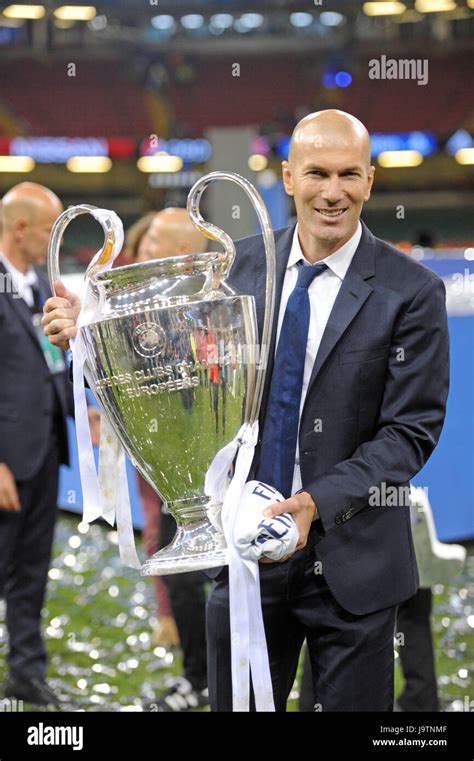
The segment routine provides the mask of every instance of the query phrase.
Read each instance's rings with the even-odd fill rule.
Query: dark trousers
[[[57,498],[59,463],[59,451],[57,437],[53,436],[49,452],[39,472],[30,481],[17,483],[21,509],[19,513],[0,511],[0,591],[6,602],[6,621],[9,637],[8,663],[10,675],[14,678],[24,681],[44,678],[46,663],[46,653],[41,634],[41,612],[44,600],[51,555],[57,506]]]
[[[301,647],[306,636],[312,667],[313,692],[316,711],[391,711],[393,707],[393,642],[396,608],[392,607],[369,615],[357,616],[346,611],[337,603],[322,575],[313,573],[315,559],[311,533],[308,546],[284,563],[260,564],[260,575],[262,606],[276,711],[285,711],[287,700],[295,678]],[[208,674],[211,711],[232,711],[228,577],[227,569],[223,569],[214,581],[208,601],[207,615],[208,647]]]
[[[207,687],[206,631],[205,618],[205,586],[207,579],[206,575],[201,571],[170,575],[163,577],[168,590],[169,600],[180,639],[183,656],[183,663],[184,675],[192,685],[195,690],[201,690]],[[161,547],[168,545],[173,539],[176,529],[176,523],[170,514],[162,512],[161,519],[160,542]]]
[[[420,588],[413,597],[399,605],[397,616],[397,633],[403,633],[404,639],[399,648],[399,654],[405,682],[404,691],[397,701],[403,711],[439,711],[431,626],[432,593],[430,588]]]

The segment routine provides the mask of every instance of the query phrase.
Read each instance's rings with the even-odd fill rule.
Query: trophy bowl
[[[212,301],[201,297],[210,262],[218,257],[211,254],[201,254],[120,267],[95,277],[94,282],[105,305],[100,320],[83,327],[87,356],[95,361],[89,364],[93,388],[102,408],[106,409],[115,430],[136,468],[158,493],[177,522],[178,531],[172,543],[144,564],[143,574],[154,573],[159,562],[159,573],[176,572],[176,561],[183,572],[225,564],[227,559],[223,534],[207,517],[208,500],[204,493],[205,474],[216,452],[236,436],[244,420],[248,418],[255,385],[257,336],[254,298],[213,290]]]

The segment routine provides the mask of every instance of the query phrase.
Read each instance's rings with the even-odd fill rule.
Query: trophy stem
[[[167,508],[176,521],[177,525],[177,532],[174,539],[168,546],[156,553],[145,562],[141,569],[141,575],[166,575],[192,571],[203,570],[228,564],[228,559],[225,539],[223,534],[209,519],[207,511],[209,504],[209,497],[204,497],[167,502]]]

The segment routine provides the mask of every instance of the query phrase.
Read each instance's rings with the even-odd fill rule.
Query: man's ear
[[[293,196],[294,194],[293,183],[293,179],[291,169],[289,162],[285,160],[282,163],[282,170],[283,182],[285,190],[288,195]]]
[[[28,221],[22,218],[18,218],[14,223],[13,229],[14,235],[22,237],[25,231],[28,226]]]
[[[375,168],[374,166],[370,166],[368,170],[368,188],[364,198],[365,203],[366,202],[370,199],[371,191],[373,184],[374,180]]]

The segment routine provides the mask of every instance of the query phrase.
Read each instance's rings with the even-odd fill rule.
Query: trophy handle
[[[266,256],[266,286],[264,323],[262,333],[259,361],[257,365],[255,392],[249,420],[250,425],[257,419],[263,391],[268,350],[275,303],[275,245],[271,221],[266,207],[260,195],[252,184],[244,177],[235,173],[219,171],[215,171],[206,175],[198,180],[191,189],[188,196],[187,209],[190,217],[194,224],[207,238],[220,242],[224,248],[224,255],[221,271],[224,278],[228,275],[234,261],[236,253],[234,244],[229,235],[213,224],[205,221],[198,210],[202,194],[211,183],[218,180],[227,180],[236,184],[244,190],[255,208],[262,230]]]
[[[63,235],[66,228],[73,219],[82,214],[91,213],[98,208],[91,205],[82,204],[80,205],[72,206],[65,210],[57,219],[52,228],[48,250],[48,258],[47,263],[49,282],[53,295],[55,295],[54,283],[61,278],[59,266],[59,258],[60,246]],[[97,259],[97,254],[87,268],[85,275],[85,279],[89,278],[98,266],[102,266],[109,260],[113,250],[115,237],[111,220],[106,217],[100,217],[99,221],[105,234],[104,245]]]

